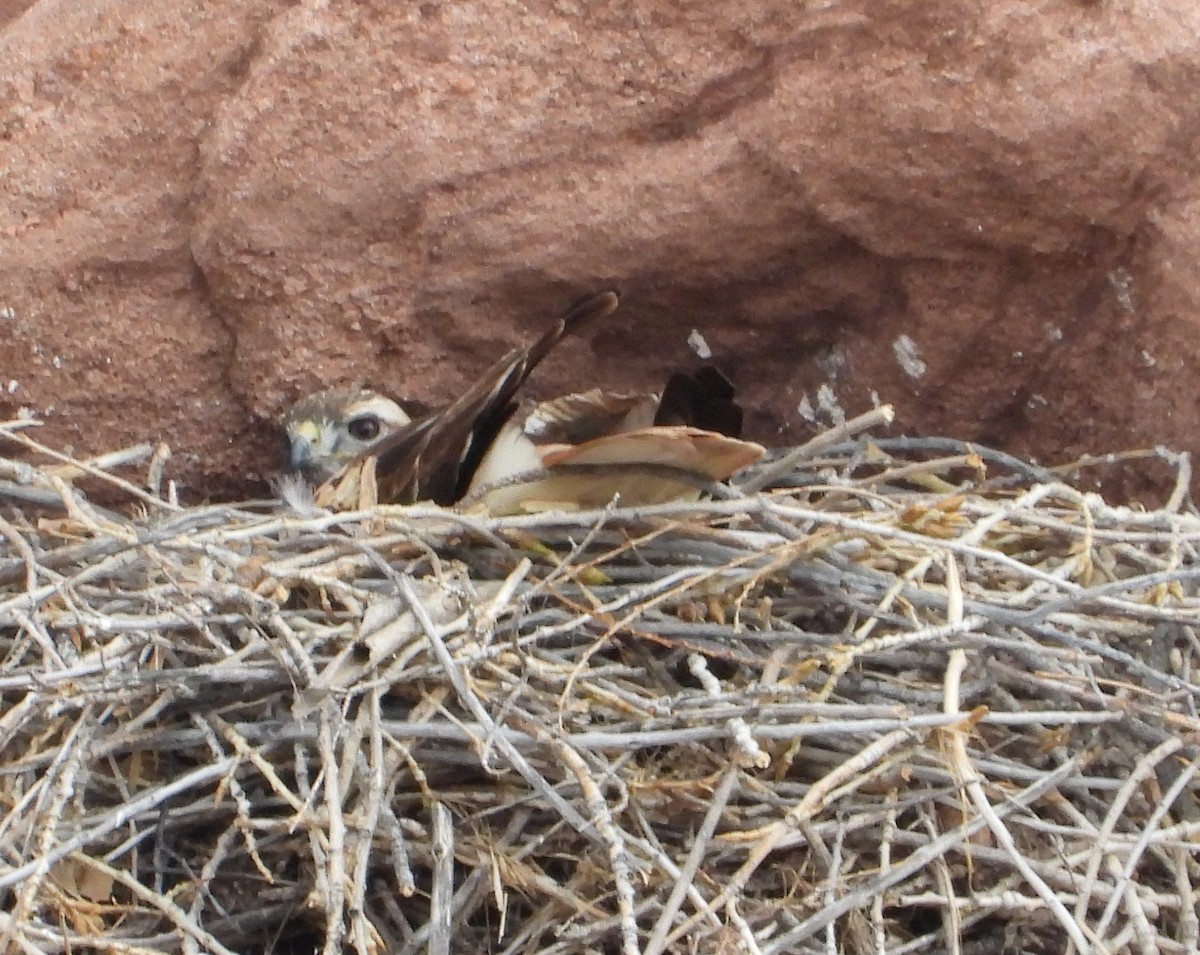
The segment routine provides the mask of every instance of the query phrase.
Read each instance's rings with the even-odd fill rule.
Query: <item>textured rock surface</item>
[[[1196,388],[1200,291],[1200,7],[1192,0],[850,1],[805,14],[788,0],[563,3],[529,0],[518,19],[511,3],[199,3],[194,0],[0,0],[0,170],[0,412],[27,407],[47,417],[46,437],[91,451],[162,437],[176,449],[173,472],[194,495],[248,492],[270,462],[273,417],[295,397],[326,384],[360,381],[428,404],[452,396],[461,381],[580,292],[610,282],[625,292],[625,307],[608,327],[554,355],[535,387],[655,387],[671,367],[696,361],[686,340],[695,328],[754,405],[753,436],[768,442],[800,439],[813,427],[796,409],[826,383],[849,414],[879,399],[897,403],[900,430],[981,440],[1045,460],[1156,443],[1200,449]]]

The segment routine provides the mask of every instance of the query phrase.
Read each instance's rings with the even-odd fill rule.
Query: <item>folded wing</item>
[[[587,297],[570,308],[531,347],[514,349],[494,364],[478,381],[453,403],[414,421],[371,448],[369,454],[377,459],[376,470],[379,499],[386,502],[407,503],[417,500],[432,500],[441,504],[452,504],[463,495],[482,457],[515,409],[514,397],[530,373],[563,337],[615,311],[619,301],[617,293],[608,290]]]
[[[571,510],[604,507],[617,497],[623,506],[643,506],[697,498],[711,483],[722,481],[761,458],[766,451],[761,445],[690,426],[653,426],[623,433],[603,436],[578,445],[536,445],[526,440],[533,453],[511,460],[525,466],[485,484],[472,485],[462,503],[467,508],[484,510],[496,516],[556,509]],[[503,441],[513,440],[511,429],[496,447],[503,452]]]

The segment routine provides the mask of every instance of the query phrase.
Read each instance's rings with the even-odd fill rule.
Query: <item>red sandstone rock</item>
[[[696,328],[753,404],[752,437],[775,443],[803,438],[812,427],[796,409],[826,383],[849,414],[878,399],[897,403],[899,430],[981,440],[1047,461],[1153,443],[1197,449],[1200,198],[1196,139],[1200,113],[1200,8],[1192,0],[929,2],[843,2],[812,13],[790,2],[525,4],[518,18],[511,3],[203,3],[162,0],[0,2],[0,332],[0,413],[27,407],[46,417],[45,437],[90,452],[163,437],[175,448],[174,474],[193,496],[247,493],[270,463],[273,417],[302,392],[356,380],[429,404],[451,397],[469,375],[580,292],[614,283],[626,304],[606,329],[563,348],[536,377],[537,392],[599,385],[625,389],[657,385],[671,368],[694,360],[686,338]]]

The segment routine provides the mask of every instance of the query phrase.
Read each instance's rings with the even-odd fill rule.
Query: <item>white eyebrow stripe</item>
[[[409,423],[411,418],[398,403],[379,394],[372,394],[368,397],[349,403],[345,410],[345,418],[347,422],[355,417],[366,414],[373,414],[386,423],[394,427],[398,427]]]

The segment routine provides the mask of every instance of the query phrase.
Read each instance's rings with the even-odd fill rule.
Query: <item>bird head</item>
[[[288,411],[283,420],[287,443],[284,473],[301,476],[317,486],[340,474],[344,468],[383,438],[409,423],[410,418],[397,403],[373,391],[365,389],[330,389],[301,399]]]

